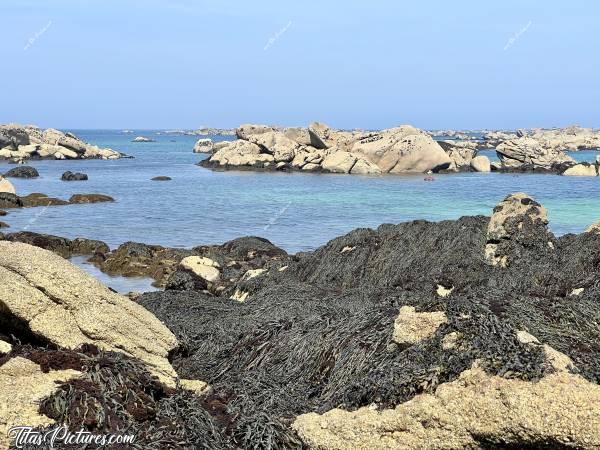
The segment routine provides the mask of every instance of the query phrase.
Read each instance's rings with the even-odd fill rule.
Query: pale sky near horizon
[[[0,74],[1,97],[0,122],[33,123],[43,127],[70,128],[162,128],[233,127],[247,122],[303,126],[316,119],[340,128],[383,128],[408,123],[426,129],[447,128],[467,129],[581,125],[600,128],[600,95],[597,21],[600,17],[600,3],[582,0],[560,1],[503,0],[499,1],[326,1],[305,0],[301,2],[221,0],[0,0],[0,17],[4,26],[0,49],[5,64]]]

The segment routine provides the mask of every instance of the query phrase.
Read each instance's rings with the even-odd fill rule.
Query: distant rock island
[[[316,121],[305,128],[286,128],[248,124],[240,126],[235,133],[238,140],[214,143],[212,147],[212,155],[198,164],[204,167],[219,170],[293,170],[297,171],[370,175],[407,173],[454,172],[472,171],[477,172],[546,172],[579,176],[598,176],[598,163],[578,163],[565,152],[600,148],[600,131],[578,127],[546,130],[542,129],[520,130],[514,133],[493,131],[475,133],[454,131],[429,132],[407,125],[376,131],[349,131],[337,130]],[[487,156],[478,154],[480,150],[495,149],[500,162],[491,162]],[[195,147],[194,152],[207,151],[211,147],[199,141]],[[433,138],[449,137],[448,141]]]
[[[110,149],[102,148],[84,142],[72,133],[66,133],[50,128],[45,130],[31,125],[6,124],[0,126],[0,159],[7,159],[17,163],[29,159],[116,159],[126,156],[120,152]]]

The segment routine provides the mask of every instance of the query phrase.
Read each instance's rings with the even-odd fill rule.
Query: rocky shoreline
[[[42,129],[29,125],[8,124],[0,126],[0,160],[5,159],[17,163],[32,159],[54,159],[58,160],[69,159],[102,159],[109,160],[122,158],[127,156],[117,151],[98,147],[84,142],[72,133],[66,133],[53,129]]]
[[[194,148],[194,153],[210,153],[209,157],[197,164],[215,170],[294,171],[370,175],[412,173],[463,172],[528,172],[555,173],[570,176],[598,176],[598,160],[594,163],[578,163],[564,152],[588,149],[600,149],[600,131],[575,127],[558,130],[520,130],[516,133],[486,132],[479,141],[464,133],[445,131],[441,135],[453,138],[449,140],[433,141],[432,137],[435,133],[423,131],[407,125],[379,131],[346,131],[336,130],[315,121],[306,128],[284,128],[261,125],[242,125],[236,131],[237,140],[214,143],[207,139],[199,139]],[[478,151],[494,148],[501,162],[492,164],[486,155],[478,155]]]
[[[522,192],[505,198],[489,217],[477,216],[436,223],[421,221],[356,230],[313,251],[290,255],[262,238],[240,238],[219,246],[201,246],[186,250],[127,243],[112,251],[101,242],[24,233],[0,236],[0,400],[0,429],[24,422],[48,429],[56,423],[97,432],[136,431],[139,448],[312,448],[316,449],[383,448],[600,448],[600,346],[599,269],[600,236],[597,224],[582,234],[556,237],[548,230],[547,210]],[[85,253],[107,272],[150,275],[166,290],[142,294],[133,301],[114,293],[62,258]],[[15,386],[31,386],[15,396]]]

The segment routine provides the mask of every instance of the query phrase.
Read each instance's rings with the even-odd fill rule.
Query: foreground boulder
[[[102,349],[118,351],[137,358],[146,363],[151,371],[170,384],[175,374],[167,358],[168,353],[176,347],[177,341],[167,328],[142,307],[111,291],[85,272],[50,251],[20,243],[2,241],[0,246],[0,319],[4,325],[3,330],[27,328],[37,339],[65,348],[74,349],[84,344],[93,344]]]
[[[200,162],[202,166],[217,169],[228,169],[279,170],[286,169],[319,172],[362,174],[396,173],[438,171],[449,167],[452,161],[445,151],[425,132],[409,126],[403,126],[378,132],[346,132],[334,130],[322,124],[314,123],[307,129],[280,129],[259,125],[242,125],[237,132],[238,140],[215,147],[214,154],[209,158]]]
[[[0,158],[22,161],[28,159],[117,159],[125,156],[113,149],[104,149],[85,143],[72,133],[66,133],[53,129],[43,130],[33,126],[26,126],[14,124],[0,125]]]

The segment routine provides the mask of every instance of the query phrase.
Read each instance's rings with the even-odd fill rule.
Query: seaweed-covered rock
[[[75,204],[85,204],[89,203],[110,202],[114,202],[113,198],[107,195],[101,194],[76,194],[71,196],[68,203]]]
[[[266,440],[281,448],[349,448],[387,443],[401,447],[402,442],[418,444],[428,437],[448,448],[487,448],[504,445],[520,448],[561,448],[571,441],[584,448],[593,442],[600,412],[594,405],[600,379],[599,321],[600,233],[586,233],[555,238],[547,229],[546,211],[527,194],[510,196],[491,218],[471,217],[437,223],[423,221],[361,229],[335,239],[315,251],[268,261],[259,275],[237,278],[225,290],[152,292],[144,294],[137,300],[164,321],[182,343],[172,363],[182,377],[207,381],[234,420],[228,425],[227,444],[237,448],[260,447]],[[498,257],[507,256],[506,267],[493,266],[486,261],[485,248],[497,240]],[[326,426],[319,432],[308,428],[305,416]],[[344,419],[357,417],[356,433],[350,434]],[[228,260],[204,253],[225,269]],[[428,326],[416,329],[415,322],[428,317]],[[537,337],[536,342],[523,338],[523,331]],[[554,411],[562,417],[540,415],[542,411]],[[325,412],[338,409],[339,420]],[[414,427],[401,421],[414,416]],[[411,335],[398,343],[394,335]],[[364,427],[359,419],[370,410]],[[586,423],[577,427],[580,411]],[[555,401],[562,391],[566,401]],[[448,418],[447,427],[437,419]],[[476,411],[486,414],[478,420]]]
[[[88,178],[87,174],[81,173],[78,172],[74,173],[70,171],[67,171],[62,174],[61,179],[63,181],[83,181],[88,180]]]
[[[22,231],[5,235],[4,240],[24,243],[51,251],[65,258],[69,258],[78,255],[92,255],[97,253],[101,254],[105,254],[109,252],[109,247],[104,242],[82,238],[77,238],[73,240],[57,236],[26,231]]]
[[[5,177],[22,178],[35,178],[39,177],[39,172],[34,167],[26,166],[20,166],[9,170],[4,175]]]

